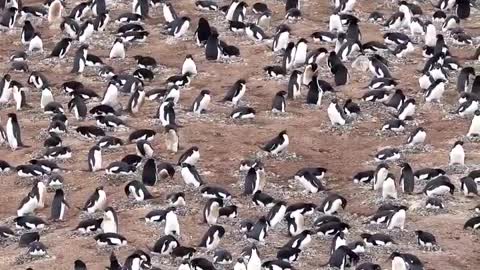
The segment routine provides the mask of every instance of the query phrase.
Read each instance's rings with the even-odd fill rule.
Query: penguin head
[[[460,146],[462,146],[463,148],[464,142],[459,140],[455,142],[453,147]]]
[[[474,113],[475,116],[480,116],[480,110],[476,110]]]
[[[55,192],[55,197],[59,196],[63,197],[64,196],[64,192],[63,189],[59,188],[61,189],[57,189]]]
[[[401,257],[403,260],[402,254],[396,251],[394,253],[393,251],[389,257],[389,259],[393,260],[393,259],[397,257]]]
[[[11,75],[7,73],[7,74],[4,75],[3,78],[4,81],[7,82],[11,81]]]
[[[286,51],[287,50],[291,50],[295,47],[295,43],[293,42],[289,42],[287,45]]]
[[[282,91],[277,92],[276,95],[277,96],[284,97],[284,99],[287,95],[287,92],[282,90]]]
[[[9,113],[8,112],[7,117],[13,121],[17,121],[17,115],[14,113]]]
[[[284,135],[288,135],[287,132],[287,130],[284,130],[279,133],[279,137],[283,137]]]
[[[123,42],[122,38],[116,38],[114,42],[114,44],[118,43],[123,44]]]
[[[75,261],[74,264],[74,269],[77,270],[85,270],[87,269],[86,264],[81,260],[79,259]]]
[[[210,93],[210,90],[209,90],[203,89],[205,90],[201,90],[200,95],[205,96],[206,95],[210,95],[211,91]]]
[[[364,241],[370,237],[371,237],[371,234],[367,233],[362,233],[360,236]]]

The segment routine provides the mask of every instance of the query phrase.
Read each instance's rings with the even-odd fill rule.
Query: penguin
[[[190,26],[190,21],[192,20],[188,17],[179,17],[170,23],[170,27],[169,34],[175,37],[175,38],[179,38],[183,36],[188,30]]]
[[[148,69],[152,70],[156,68],[157,67],[157,63],[155,59],[152,57],[139,55],[135,55],[133,58],[137,61],[137,66],[140,68]]]
[[[241,257],[239,258],[238,258],[236,263],[235,264],[233,268],[233,270],[245,270],[247,269],[246,266],[244,259]]]
[[[30,256],[43,256],[47,254],[47,248],[44,244],[40,242],[34,241],[35,242],[31,242],[28,247],[28,251],[27,251]]]
[[[40,236],[39,232],[26,232],[21,235],[19,240],[19,244],[18,246],[24,248],[22,247],[27,247],[30,243],[34,242],[38,242],[40,240]],[[13,231],[11,234],[9,231],[5,231],[1,233],[4,236],[9,237],[13,236]]]
[[[195,166],[188,163],[181,163],[181,174],[185,184],[188,185],[186,186],[191,185],[197,188],[201,186],[204,183],[202,179]]]
[[[274,37],[272,47],[273,52],[279,52],[286,49],[289,42],[290,33],[290,29],[287,25],[283,24],[282,24],[278,26],[277,31]]]
[[[144,18],[141,15],[133,13],[127,12],[119,15],[116,20],[117,23],[137,23],[141,22]]]
[[[17,210],[17,216],[19,217],[28,215],[33,214],[35,210],[38,206],[38,199],[33,192],[29,192],[27,196],[23,198]]]
[[[208,200],[204,208],[203,213],[204,222],[210,225],[215,225],[219,216],[219,209],[224,206],[223,205],[223,201],[219,199],[215,198],[213,198]]]
[[[311,34],[310,36],[316,44],[317,43],[322,42],[326,42],[331,43],[336,41],[337,37],[338,36],[333,33],[325,31],[319,31]]]
[[[476,229],[480,228],[480,216],[475,216],[477,217],[473,217],[469,219],[468,219],[464,225],[464,229],[472,228],[470,229],[474,230],[478,230]]]
[[[87,116],[87,107],[84,101],[85,100],[78,96],[73,96],[75,97],[71,99],[68,104],[69,111],[74,113],[76,119],[80,121],[84,120]],[[42,98],[44,94],[43,91],[47,92],[46,95],[49,94],[48,90],[43,89],[45,90],[42,90]]]
[[[332,126],[342,126],[346,124],[346,116],[344,111],[340,106],[336,98],[332,99],[330,104],[327,110],[328,116]]]
[[[399,208],[390,215],[388,216],[387,229],[391,230],[395,228],[399,228],[403,231],[404,229],[406,217],[406,210],[409,209],[405,206],[400,206]]]
[[[109,174],[130,174],[135,172],[136,170],[140,165],[142,161],[142,157],[135,154],[129,154],[122,158],[123,159],[119,162],[113,162],[107,167],[109,168],[106,172]]]
[[[25,145],[24,145],[21,138],[21,131],[17,116],[15,113],[11,113],[7,114],[7,122],[5,127],[5,131],[7,136],[7,141],[11,149],[15,151],[16,150],[20,148],[29,147]]]
[[[13,92],[13,96],[16,103],[16,105],[15,107],[17,111],[20,111],[26,108],[30,108],[31,107],[28,103],[27,105],[25,90],[21,84],[15,81],[12,81],[11,83],[11,87]]]
[[[107,4],[105,0],[92,0],[90,6],[90,8],[94,16],[98,16],[101,14],[105,13],[107,10]]]
[[[27,59],[27,54],[23,51],[17,51],[12,54],[9,59],[10,59],[10,62],[17,62],[15,61],[21,62],[25,62]]]
[[[406,100],[405,101],[402,105],[398,111],[397,116],[398,119],[403,120],[408,120],[413,118],[413,116],[415,113],[416,105],[416,101],[412,98],[410,98]]]
[[[274,206],[270,209],[266,217],[269,227],[274,228],[282,221],[285,216],[287,206],[286,202],[282,201],[277,201]]]
[[[154,186],[156,183],[158,179],[157,178],[157,163],[156,165],[155,159],[149,158],[145,163],[142,172],[142,183],[146,186]]]
[[[386,178],[383,182],[382,187],[382,198],[385,199],[391,198],[396,199],[398,198],[397,193],[395,182],[395,180],[393,174],[388,174]]]
[[[198,246],[201,247],[206,248],[208,251],[215,250],[218,246],[225,233],[225,229],[221,226],[217,225],[212,225],[203,236]]]
[[[318,209],[321,212],[327,215],[332,215],[337,213],[340,208],[345,209],[347,205],[347,200],[342,196],[335,193],[332,193],[323,200]]]
[[[140,109],[142,106],[144,102],[145,98],[146,95],[144,90],[143,87],[139,87],[131,96],[128,103],[127,107],[127,111],[133,114],[139,113]]]
[[[390,78],[392,77],[388,68],[386,65],[376,58],[374,57],[369,57],[369,69],[372,74],[376,77],[379,78]]]
[[[255,240],[260,242],[264,242],[267,235],[267,233],[269,229],[268,221],[266,220],[265,216],[261,216],[253,226],[250,231],[248,231],[245,235],[247,239],[250,239]]]
[[[93,139],[105,136],[106,135],[104,130],[99,127],[93,126],[80,126],[75,129],[75,130],[79,135],[87,139]]]
[[[78,32],[77,39],[82,43],[86,42],[93,34],[94,32],[94,25],[92,21],[91,20],[87,20],[80,28]]]
[[[22,28],[21,36],[21,40],[24,45],[27,44],[31,43],[30,42],[33,38],[35,34],[35,30],[32,24],[29,20],[25,20],[24,22],[24,26]]]
[[[479,196],[477,188],[477,185],[475,181],[472,177],[466,176],[467,177],[463,177],[460,179],[461,185],[460,189],[461,189],[465,197]]]
[[[280,91],[278,92],[277,92],[273,100],[272,105],[272,112],[277,113],[275,112],[284,113],[286,112],[286,100],[287,92],[285,91]]]
[[[225,96],[222,101],[225,102],[230,102],[234,105],[232,106],[236,106],[238,105],[240,100],[244,95],[246,91],[246,81],[243,79],[238,79],[230,89]]]
[[[306,99],[306,103],[309,104],[315,105],[316,107],[320,107],[321,104],[324,91],[318,86],[318,82],[316,76],[313,76],[311,81],[308,87],[310,87],[309,88]]]
[[[441,199],[434,197],[427,197],[427,199],[425,203],[425,208],[430,209],[444,209],[445,207]]]
[[[88,52],[88,45],[81,45],[79,49],[77,51],[75,55],[73,69],[72,67],[71,73],[83,73],[84,70],[86,65],[86,59]]]
[[[458,16],[454,15],[449,15],[445,20],[442,25],[442,31],[445,32],[449,31],[449,30],[457,28],[460,23],[460,20]]]
[[[392,238],[388,235],[379,233],[373,234],[366,233],[362,233],[360,236],[366,244],[367,247],[378,246],[389,246],[395,243]]]
[[[346,235],[342,232],[339,232],[333,237],[331,245],[331,250],[330,254],[333,254],[339,247],[343,246],[347,246],[347,242],[345,236]]]
[[[275,199],[271,196],[266,193],[265,193],[260,190],[256,190],[253,195],[252,200],[254,204],[263,207],[272,207],[275,203]],[[256,189],[260,189],[262,188],[261,186]]]
[[[456,141],[451,149],[449,156],[449,165],[464,165],[465,155],[464,149],[463,146],[463,141]]]
[[[57,134],[53,132],[49,132],[50,137],[47,138],[44,142],[43,146],[47,148],[50,148],[62,146],[62,140]]]
[[[88,213],[94,213],[98,210],[104,210],[107,205],[107,196],[105,191],[104,190],[103,186],[98,186],[95,190],[93,194],[89,197],[84,206],[82,210],[87,212]]]
[[[128,141],[131,143],[135,143],[141,140],[152,141],[154,138],[156,134],[157,133],[153,130],[149,129],[141,129],[133,131],[130,135],[129,134]]]
[[[101,105],[107,105],[111,107],[112,108],[118,105],[119,104],[118,99],[118,93],[119,91],[117,83],[115,79],[113,79],[109,81],[107,88],[103,94],[103,98],[101,102]],[[93,107],[91,111],[94,110]]]
[[[301,83],[302,79],[301,72],[297,70],[293,70],[288,83],[287,97],[294,100],[298,98],[301,94]],[[306,69],[309,66],[307,65]]]
[[[193,146],[185,151],[180,157],[177,163],[177,165],[181,165],[182,163],[186,163],[191,165],[195,165],[198,161],[200,158],[200,154],[199,149],[197,146]]]
[[[254,109],[250,107],[245,107],[242,106],[234,108],[230,114],[230,118],[235,119],[251,119],[255,118],[256,113],[255,109]]]
[[[132,13],[137,14],[141,16],[146,18],[149,17],[149,2],[145,0],[134,0],[132,3]]]
[[[28,78],[28,84],[33,86],[38,89],[41,89],[48,88],[49,83],[48,80],[42,73],[34,71],[35,72],[32,72]]]
[[[172,193],[167,195],[167,201],[168,201],[170,206],[184,206],[186,205],[185,198],[185,194],[182,192],[175,192],[177,193]]]
[[[34,216],[19,216],[14,219],[15,224],[16,228],[29,230],[36,229],[41,229],[45,228],[46,222],[42,219],[38,217]]]
[[[110,59],[117,58],[124,59],[125,57],[125,47],[122,39],[120,38],[116,38],[111,48],[109,56]]]
[[[3,14],[1,18],[0,25],[6,28],[11,29],[14,27],[16,20],[17,15],[18,13],[18,9],[15,7],[10,7],[4,10],[3,9]]]
[[[309,192],[312,193],[316,193],[320,191],[325,190],[325,188],[322,183],[321,180],[316,177],[309,171],[306,171],[299,174],[298,172],[295,176],[295,180],[296,180],[301,183],[304,188]]]
[[[415,233],[417,237],[417,244],[422,247],[432,248],[433,247],[437,245],[436,239],[434,235],[426,231],[418,230],[416,230]]]
[[[318,70],[318,65],[315,63],[310,63],[312,64],[307,64],[304,70],[302,78],[302,84],[308,86],[312,81],[313,77],[317,74]],[[297,91],[299,92],[299,88]],[[296,70],[292,71],[295,72],[295,71]]]
[[[29,164],[27,165],[20,165],[14,168],[16,169],[18,177],[26,177],[24,178],[32,177],[43,176],[48,174],[48,172],[41,167],[42,166]]]
[[[460,93],[464,92],[468,92],[470,90],[471,78],[475,78],[475,71],[473,67],[465,67],[461,69],[459,74],[457,78],[457,91]]]
[[[381,270],[381,266],[380,265],[369,262],[366,262],[362,263],[356,267],[356,270]],[[355,252],[354,249],[353,251]]]
[[[397,160],[401,157],[400,150],[395,148],[385,148],[381,150],[375,155],[375,161],[379,162],[386,161],[390,161]]]
[[[166,133],[165,139],[165,143],[168,151],[175,153],[178,151],[179,147],[179,139],[177,130],[176,126],[172,125],[169,125],[165,126],[165,135]]]
[[[153,198],[153,197],[143,183],[137,180],[133,180],[126,185],[124,189],[126,196],[129,197],[133,194],[134,199],[138,202],[148,200]]]
[[[191,111],[195,114],[199,115],[206,112],[206,110],[211,100],[210,91],[208,90],[202,90],[195,100],[191,107]]]
[[[62,189],[56,189],[51,208],[51,219],[57,221],[64,221],[65,217],[66,207],[70,208],[69,204],[65,201],[64,193]]]
[[[274,138],[268,142],[263,146],[259,147],[263,150],[275,156],[276,156],[281,153],[285,152],[289,144],[289,137],[286,130],[283,130]]]
[[[231,193],[226,190],[220,187],[212,186],[204,186],[200,191],[203,197],[206,198],[213,199],[230,200],[231,198]]]
[[[7,162],[3,160],[0,160],[0,174],[7,173],[11,171],[11,170],[15,168],[16,167],[12,166]]]
[[[91,3],[85,2],[81,2],[72,9],[69,16],[68,17],[77,21],[81,21],[86,15],[89,9],[90,9],[89,4]]]
[[[408,136],[407,140],[407,144],[410,146],[412,146],[422,144],[425,142],[426,136],[426,132],[424,128],[422,127],[417,127],[416,129],[412,131],[412,133]]]
[[[217,61],[220,59],[221,55],[221,48],[220,48],[218,36],[219,36],[218,32],[214,31],[212,32],[208,38],[206,42],[205,51],[205,55],[207,60],[213,61]]]
[[[152,253],[156,254],[165,255],[170,255],[172,252],[176,247],[180,246],[180,244],[176,238],[174,236],[170,235],[167,235],[163,236],[155,242],[154,246],[151,249]]]
[[[436,79],[427,89],[427,91],[425,95],[426,102],[431,102],[435,101],[439,102],[442,96],[443,96],[443,92],[445,91],[445,81],[442,79]]]
[[[98,14],[93,22],[94,26],[94,30],[98,32],[102,32],[106,30],[107,25],[110,20],[110,16],[108,11],[102,11],[102,13]]]
[[[403,192],[407,194],[412,194],[414,190],[415,180],[415,179],[412,168],[407,162],[400,164],[399,166],[401,169],[400,185],[402,189],[402,193]]]
[[[305,64],[307,56],[308,42],[308,41],[302,38],[298,40],[295,46],[295,54],[293,64],[295,66],[302,66]]]
[[[87,265],[81,260],[76,260],[74,263],[74,270],[87,270]]]
[[[112,207],[108,207],[103,211],[105,211],[103,215],[103,220],[101,224],[101,228],[104,233],[118,233],[118,220],[116,212]]]
[[[94,238],[98,246],[123,246],[127,245],[127,241],[125,237],[121,235],[116,233],[109,232],[107,233],[103,233],[97,234]]]
[[[389,167],[388,165],[384,163],[380,163],[377,167],[374,174],[373,185],[373,190],[377,190],[381,188],[383,185],[384,180],[386,179],[389,173]]]
[[[197,46],[204,46],[212,33],[213,32],[209,24],[208,20],[202,17],[198,19],[198,26],[194,34]]]
[[[305,218],[304,215],[300,212],[296,211],[286,215],[286,219],[288,227],[288,232],[290,236],[296,236],[305,230],[304,229]]]
[[[467,134],[468,137],[473,137],[480,136],[480,110],[476,110],[474,114],[474,116],[471,122],[471,124],[469,130]]]

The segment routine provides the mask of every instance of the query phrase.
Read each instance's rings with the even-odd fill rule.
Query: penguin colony
[[[21,253],[32,258],[18,269],[148,269],[212,270],[217,269],[251,270],[268,269],[395,269],[476,269],[469,261],[437,263],[447,240],[434,236],[441,230],[453,235],[460,246],[474,247],[480,225],[478,190],[480,171],[474,153],[480,132],[480,78],[475,72],[480,53],[469,27],[478,10],[470,0],[442,0],[436,4],[426,3],[378,1],[362,7],[354,0],[327,1],[243,2],[135,0],[129,2],[98,0],[76,3],[58,0],[36,1],[0,0],[2,40],[14,45],[2,50],[3,72],[0,84],[1,123],[0,128],[0,169],[3,193],[0,240],[7,253]],[[356,127],[371,124],[375,114],[386,121],[376,127],[384,136],[372,140],[368,130],[361,137],[367,138],[368,149],[378,149],[360,163],[362,148]],[[258,54],[266,54],[273,64],[250,66],[241,78],[232,75],[241,62]],[[272,134],[261,132],[263,112],[257,101],[269,98],[268,116],[283,127]],[[316,140],[324,139],[321,163],[301,148],[318,147],[314,141],[306,143],[301,132],[316,132]],[[270,97],[251,88],[257,75],[259,86],[275,84],[279,90]],[[248,151],[226,147],[232,134],[240,132]],[[300,109],[318,117],[303,125],[295,124]],[[170,49],[161,59],[147,46],[151,42]],[[305,35],[303,21],[316,17],[316,31]],[[231,125],[209,131],[209,116]],[[225,159],[232,160],[232,154],[244,156],[233,169],[220,163]],[[437,123],[429,123],[430,115],[438,116],[434,121],[447,123],[449,129],[441,136]],[[264,137],[261,143],[244,131],[250,126]],[[462,223],[445,222],[435,214],[452,215]],[[217,85],[213,76],[229,77],[230,85]],[[70,257],[73,251],[75,259],[52,266],[52,259]],[[163,68],[179,62],[175,73],[167,76]],[[221,65],[221,73],[211,74],[206,66]],[[338,153],[337,143],[353,146],[344,153]],[[179,50],[188,46],[195,52],[179,56]],[[449,150],[447,154],[432,149],[429,143]],[[216,140],[224,142],[219,149],[208,145]],[[7,207],[12,199],[19,201],[17,209]],[[426,155],[429,162],[419,162],[418,155]],[[341,164],[338,172],[325,165]],[[220,179],[239,175],[239,181]],[[307,153],[302,160],[293,151]],[[378,141],[396,145],[384,148]],[[184,97],[195,98],[185,106]],[[373,35],[362,29],[376,28]],[[44,67],[53,63],[54,73]],[[419,226],[411,220],[425,219]],[[369,199],[366,204],[358,205],[360,199]],[[462,122],[465,130],[454,130]],[[330,132],[317,133],[320,126]],[[430,162],[437,157],[444,163]],[[350,168],[352,159],[358,168]],[[456,213],[447,212],[456,205]],[[275,176],[275,169],[285,175]]]

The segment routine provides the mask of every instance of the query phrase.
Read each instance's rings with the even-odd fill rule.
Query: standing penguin
[[[44,109],[47,104],[54,101],[53,95],[51,89],[48,87],[46,87],[42,89],[42,91],[40,103],[40,108],[43,109]]]
[[[469,130],[467,134],[468,137],[476,137],[480,136],[480,110],[476,110],[474,113],[474,116],[471,122],[471,124]]]
[[[80,121],[84,120],[87,116],[87,107],[85,103],[84,99],[79,96],[75,95],[73,99],[69,101],[68,105],[69,111],[74,113],[76,119]],[[45,88],[42,92],[42,98],[43,96],[43,91],[45,91]]]
[[[173,152],[171,153],[175,153],[178,151],[179,145],[179,139],[176,126],[172,125],[168,125],[166,126],[165,127],[165,134],[166,134],[165,138],[165,142],[167,150]]]
[[[397,193],[395,182],[395,180],[393,174],[388,174],[386,178],[383,182],[382,187],[382,198],[384,199],[391,198],[396,199],[398,198]]]
[[[278,92],[277,92],[273,100],[272,105],[272,112],[286,113],[286,100],[287,92],[285,91],[280,91]]]
[[[260,256],[260,254],[256,246],[254,245],[249,249],[250,256],[247,263],[247,270],[261,270],[262,268],[262,262]]]
[[[118,58],[124,59],[126,54],[125,51],[125,47],[122,39],[120,38],[116,38],[112,46],[109,55],[109,59]]]
[[[192,55],[190,54],[186,55],[186,56],[182,66],[182,75],[184,75],[188,73],[194,75],[198,74],[197,73],[197,68]]]
[[[389,168],[388,164],[382,163],[377,166],[377,167],[374,174],[373,185],[373,190],[377,190],[381,188],[385,179],[387,178],[389,171],[388,172]]]
[[[145,162],[142,173],[142,181],[144,185],[149,186],[154,186],[156,183],[158,179],[157,178],[157,165],[155,161],[155,159],[150,158]]]
[[[135,0],[133,1],[132,2],[132,13],[137,14],[145,18],[149,17],[149,4],[150,4],[148,0]]]
[[[223,205],[223,201],[219,199],[209,199],[206,204],[204,208],[203,213],[204,222],[210,225],[215,225],[219,216],[219,211],[220,209]]]
[[[70,208],[69,204],[66,201],[64,197],[64,193],[62,189],[57,189],[54,196],[51,209],[51,219],[57,221],[64,221],[66,209],[67,207]]]
[[[199,115],[206,112],[206,110],[209,104],[211,99],[210,92],[209,90],[202,90],[195,100],[191,107],[192,112],[195,114]]]
[[[88,156],[88,163],[89,169],[91,172],[95,172],[102,169],[102,154],[101,149],[98,145],[94,145],[89,151]]]
[[[305,64],[307,56],[308,43],[306,39],[301,38],[297,43],[295,46],[295,53],[294,62],[294,66],[302,66]]]
[[[344,111],[338,103],[337,99],[335,98],[333,99],[332,99],[330,104],[327,110],[328,116],[333,127],[334,126],[338,125],[342,126],[346,124],[346,116]]]
[[[35,33],[35,30],[33,26],[29,20],[25,20],[24,25],[22,29],[21,36],[21,40],[23,44],[28,44],[32,39]]]
[[[223,237],[225,233],[225,229],[221,226],[217,225],[214,225],[209,227],[209,228],[202,238],[200,242],[199,247],[203,247],[207,249],[208,251],[215,250],[218,246],[222,237]],[[212,268],[208,268],[206,269],[212,270]],[[199,269],[203,269],[205,268],[201,268]]]
[[[180,157],[177,163],[177,165],[182,165],[180,164],[186,163],[194,166],[198,161],[200,158],[200,154],[199,149],[197,146],[193,146],[185,151]]]
[[[55,45],[50,55],[50,57],[59,57],[60,59],[64,58],[70,49],[73,41],[71,38],[63,38]]]
[[[449,165],[464,165],[465,155],[464,149],[463,146],[463,141],[456,141],[453,146],[450,152],[449,157]]]
[[[215,31],[211,33],[211,34],[206,42],[205,51],[205,55],[207,60],[215,60],[215,61],[219,60],[222,54],[221,55],[221,50],[219,44],[218,36],[219,36],[218,32]]]
[[[176,209],[173,207],[169,207],[165,216],[165,224],[164,233],[165,235],[180,236],[180,227],[177,216],[175,212]]]
[[[135,114],[139,112],[144,102],[146,94],[142,86],[140,86],[131,96],[127,105],[127,111],[133,114]]]
[[[288,83],[288,95],[287,97],[294,100],[298,98],[301,94],[301,90],[302,74],[300,71],[296,70],[293,70]]]
[[[414,190],[414,185],[415,183],[413,171],[411,167],[408,163],[407,164],[406,162],[399,165],[401,169],[400,185],[402,189],[403,192],[407,194],[412,194]]]
[[[204,46],[208,39],[211,34],[211,28],[208,22],[205,18],[201,17],[202,18],[199,18],[197,30],[196,30],[194,35],[198,46]]]
[[[84,207],[81,209],[89,213],[94,213],[98,210],[104,210],[107,205],[107,197],[106,193],[103,188],[103,186],[100,186],[96,188],[94,192],[89,198],[86,202]]]
[[[459,19],[464,20],[470,17],[470,0],[457,0],[455,1],[456,5],[456,13]]]
[[[35,32],[32,37],[29,43],[28,51],[30,52],[34,52],[38,51],[39,52],[43,52],[43,42],[40,33]]]
[[[107,207],[105,210],[103,217],[103,220],[101,224],[102,231],[105,233],[118,233],[118,220],[117,215],[115,211],[112,207]]]
[[[86,65],[86,60],[88,53],[88,45],[82,45],[77,51],[75,55],[73,66],[71,73],[83,73],[84,70]]]
[[[16,113],[10,113],[6,116],[8,116],[7,122],[5,128],[7,139],[9,145],[12,150],[15,150],[19,148],[28,147],[23,144],[21,137],[21,132]]]

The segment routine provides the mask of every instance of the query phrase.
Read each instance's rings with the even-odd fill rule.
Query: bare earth
[[[176,110],[179,122],[186,127],[180,129],[182,151],[194,145],[200,148],[201,158],[198,168],[207,183],[223,185],[233,193],[233,202],[239,206],[240,217],[234,220],[221,220],[220,224],[226,227],[227,233],[220,246],[233,253],[236,260],[242,248],[248,245],[238,231],[240,219],[260,217],[269,210],[252,206],[250,199],[241,195],[242,180],[238,175],[239,161],[260,152],[258,146],[273,137],[283,129],[287,129],[291,140],[286,158],[264,158],[268,175],[266,192],[291,203],[305,201],[319,204],[327,194],[307,194],[290,178],[299,168],[310,166],[321,166],[328,169],[327,186],[348,199],[348,206],[341,216],[353,226],[347,240],[359,240],[359,234],[369,230],[362,223],[376,210],[381,195],[352,183],[351,178],[357,171],[376,168],[372,158],[377,150],[387,146],[401,147],[411,130],[420,125],[428,131],[427,151],[404,154],[404,158],[416,169],[427,167],[447,167],[448,153],[452,143],[466,134],[471,119],[447,118],[447,113],[456,107],[458,95],[454,87],[457,74],[453,74],[441,104],[426,105],[418,86],[418,69],[424,64],[419,46],[405,64],[392,64],[392,75],[400,80],[399,88],[418,101],[416,120],[409,123],[406,133],[390,136],[376,134],[389,116],[374,106],[365,107],[360,100],[371,74],[352,70],[347,62],[353,81],[347,86],[339,88],[338,99],[354,98],[360,103],[365,115],[346,130],[334,130],[330,126],[326,112],[330,97],[326,97],[320,109],[312,109],[304,106],[304,99],[288,102],[286,115],[275,116],[269,111],[275,92],[286,89],[288,79],[270,80],[265,78],[262,67],[280,60],[268,48],[266,43],[255,43],[245,37],[231,34],[219,13],[196,10],[193,1],[171,1],[179,14],[190,16],[193,24],[186,40],[175,40],[160,33],[162,20],[161,8],[151,12],[153,18],[145,22],[150,35],[146,43],[129,47],[125,61],[107,59],[113,37],[96,33],[90,44],[90,51],[114,67],[117,73],[131,73],[135,69],[134,54],[152,55],[162,66],[153,81],[146,84],[146,90],[164,86],[165,78],[179,73],[186,53],[194,56],[199,72],[188,89],[182,90],[180,103]],[[179,172],[170,182],[162,182],[151,190],[159,198],[145,205],[138,206],[128,202],[123,190],[123,182],[107,180],[103,172],[89,173],[79,171],[87,168],[86,155],[93,142],[80,139],[72,132],[77,125],[95,124],[93,119],[80,123],[68,112],[71,133],[64,137],[64,144],[73,148],[73,158],[61,165],[72,170],[64,173],[66,197],[71,205],[66,223],[50,223],[48,230],[41,233],[41,240],[50,249],[48,258],[25,263],[17,258],[27,251],[17,247],[16,243],[6,242],[1,249],[0,269],[72,269],[74,260],[82,259],[90,269],[101,269],[108,264],[109,251],[99,249],[92,237],[74,236],[71,231],[81,219],[81,212],[75,207],[81,207],[97,186],[104,185],[110,202],[119,213],[119,232],[128,239],[129,245],[116,251],[121,263],[134,249],[150,247],[163,233],[163,227],[149,226],[140,220],[149,210],[166,207],[165,194],[185,189]],[[363,260],[371,260],[390,269],[389,254],[394,250],[415,254],[423,261],[427,269],[476,269],[480,263],[478,234],[463,230],[463,223],[473,215],[472,208],[479,203],[478,198],[468,199],[458,192],[454,196],[446,198],[447,212],[431,213],[413,208],[422,208],[425,200],[424,195],[400,196],[399,201],[412,207],[407,213],[406,232],[389,232],[398,244],[385,249],[369,250]],[[65,81],[77,79],[101,95],[107,86],[90,67],[82,77],[69,74],[78,41],[70,52],[67,60],[43,60],[60,37],[44,23],[35,27],[42,32],[46,54],[30,56],[28,63],[31,71],[41,71],[52,82],[56,101],[66,104],[68,100],[59,87]],[[27,99],[34,109],[17,112],[22,129],[24,142],[33,147],[13,152],[3,145],[0,149],[0,157],[15,165],[23,164],[42,153],[43,134],[48,126],[49,117],[39,112],[40,92],[31,88]],[[207,115],[196,117],[186,112],[201,89],[210,89],[214,100],[220,100],[231,85],[240,78],[248,80],[245,102],[260,112],[253,122],[233,122],[227,118],[232,108],[213,101]],[[242,58],[231,63],[206,62],[203,49],[196,46],[192,38],[199,16],[205,16],[221,33],[220,38],[240,47]],[[161,126],[151,120],[158,106],[157,102],[146,102],[140,114],[125,121],[133,128],[114,132],[115,136],[126,139],[131,131],[140,128],[153,128],[159,132],[153,142],[157,159],[176,163],[181,153],[173,155],[166,151]],[[187,207],[179,215],[183,245],[196,246],[207,229],[206,223],[199,225],[204,201],[196,192],[189,190],[187,194]],[[331,12],[329,1],[314,0],[302,3],[303,20],[292,25],[292,40],[310,36],[311,32],[328,29],[328,17]],[[32,187],[13,174],[0,177],[0,224],[6,224],[13,228],[12,222],[19,202]],[[317,269],[328,260],[330,240],[317,237],[294,266],[298,269]],[[362,22],[363,42],[374,40],[382,41],[378,26],[365,22],[369,12],[377,9],[391,15],[391,11],[380,6],[382,1],[358,1],[356,11]],[[22,46],[20,39],[21,25],[13,31],[1,34],[0,75],[8,71],[8,57]],[[279,246],[288,240],[286,226],[269,233],[267,244],[259,246],[263,260],[273,259]],[[441,246],[439,251],[423,251],[417,247],[413,231],[419,229],[432,232]],[[476,168],[480,160],[479,143],[465,142],[466,166]],[[284,4],[277,1],[265,1],[274,12],[272,26],[266,33],[273,35],[274,27],[283,22]],[[135,152],[134,145],[127,145],[118,152],[104,152],[104,165]],[[479,16],[475,9],[473,17],[462,23],[468,33],[478,37]],[[464,58],[473,54],[475,47],[452,47],[453,55]],[[173,269],[179,266],[166,258],[154,258],[154,264],[162,269]],[[130,10],[130,5],[123,1],[109,12],[113,21],[120,12]],[[27,85],[27,74],[10,72],[13,78]],[[1,108],[0,115],[4,126],[7,113],[14,112],[14,107]],[[47,207],[36,214],[48,220],[51,210]],[[331,74],[326,68],[320,77],[332,83]],[[429,17],[432,13],[431,4],[426,3],[421,6]],[[116,32],[117,25],[111,21],[107,32]],[[463,174],[450,174],[459,188],[458,180]],[[315,44],[311,41],[308,49],[331,44]],[[399,178],[399,168],[392,164],[395,175]],[[50,206],[53,196],[51,192],[46,200]],[[68,11],[75,5],[70,0],[67,5]],[[128,97],[122,97],[122,104],[126,104]],[[314,218],[307,217],[309,227]],[[254,15],[248,10],[249,20]],[[28,4],[41,1],[24,1]],[[385,232],[384,227],[376,230]]]

